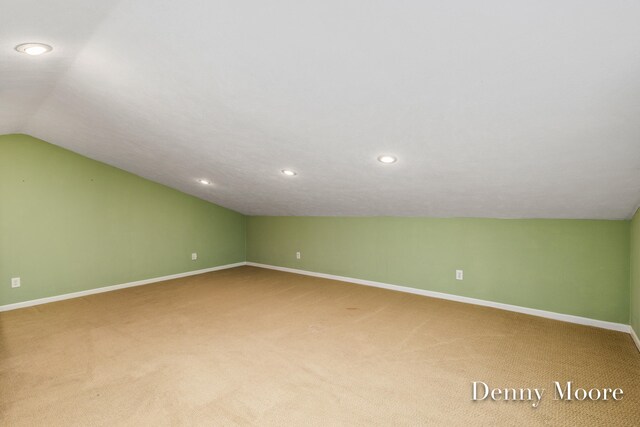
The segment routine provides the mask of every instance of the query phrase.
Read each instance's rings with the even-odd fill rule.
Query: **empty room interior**
[[[640,417],[640,2],[628,0],[489,1],[219,0],[0,0],[0,426],[638,426]]]

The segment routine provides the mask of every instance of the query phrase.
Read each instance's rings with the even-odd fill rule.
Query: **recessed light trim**
[[[209,180],[205,179],[198,179],[198,182],[201,184],[206,185],[210,185],[213,183]]]
[[[37,56],[52,51],[52,47],[46,44],[40,43],[24,43],[15,47],[15,50],[21,53],[24,53],[31,56]]]
[[[380,162],[384,164],[391,164],[396,162],[397,161],[397,157],[390,155],[381,155],[376,159]]]
[[[291,176],[295,176],[298,174],[294,171],[289,169],[284,169],[280,171],[282,172],[281,173],[287,176],[293,177]]]

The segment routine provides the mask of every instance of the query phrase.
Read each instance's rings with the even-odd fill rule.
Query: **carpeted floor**
[[[493,309],[327,280],[249,267],[232,269],[2,313],[0,317],[0,425],[9,426],[319,425],[637,425],[640,414],[640,356],[629,335]],[[495,388],[546,388],[539,408],[532,408],[531,402],[471,401],[471,381],[482,381]],[[575,387],[623,388],[623,401],[554,401],[553,381],[572,381]]]

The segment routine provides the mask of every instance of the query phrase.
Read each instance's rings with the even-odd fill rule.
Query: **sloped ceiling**
[[[283,215],[366,215],[576,218],[628,219],[640,201],[640,2],[617,0],[494,1],[246,0],[121,0],[0,0],[0,133],[23,132],[246,214]],[[35,41],[51,44],[55,51],[38,58],[14,52],[16,44]],[[380,165],[375,157],[388,152],[400,158],[395,165]],[[286,167],[299,173],[290,179],[279,172]],[[210,178],[216,185],[202,187],[196,179]]]

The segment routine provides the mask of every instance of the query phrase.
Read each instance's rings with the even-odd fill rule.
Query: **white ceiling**
[[[0,133],[23,132],[249,215],[376,215],[628,219],[640,200],[640,2],[633,0],[472,1],[322,0],[261,1],[159,0],[0,0]],[[15,53],[15,44],[36,41],[52,44],[54,51],[39,58]],[[385,167],[374,160],[381,152],[398,155],[398,163]],[[298,176],[289,179],[279,172],[284,168],[296,169]],[[211,178],[216,184],[206,188],[195,181],[199,178]]]

